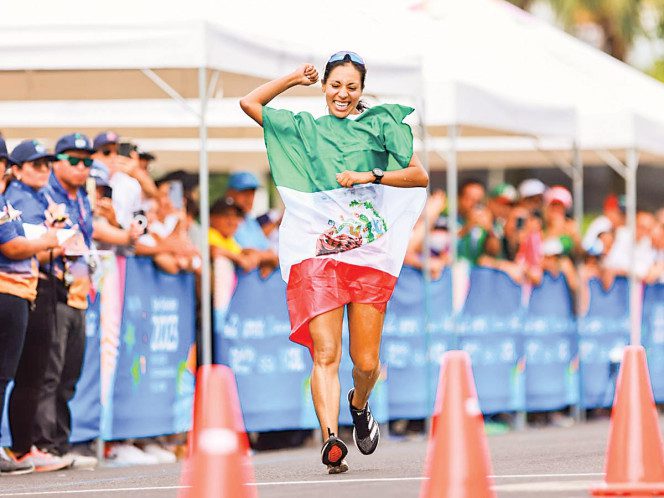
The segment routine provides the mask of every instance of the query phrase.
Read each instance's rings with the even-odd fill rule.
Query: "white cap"
[[[537,179],[526,179],[519,184],[518,189],[519,195],[521,199],[525,198],[539,195],[543,195],[547,189],[546,185],[541,181]]]

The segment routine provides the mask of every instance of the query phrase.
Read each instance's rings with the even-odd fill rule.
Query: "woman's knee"
[[[341,347],[334,344],[328,344],[319,346],[314,345],[313,361],[315,366],[329,367],[332,366],[339,365],[341,358]]]
[[[367,376],[370,376],[375,373],[380,369],[380,359],[378,355],[363,354],[352,358],[355,369],[360,373]]]

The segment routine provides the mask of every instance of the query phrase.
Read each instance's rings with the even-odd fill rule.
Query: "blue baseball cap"
[[[110,172],[107,166],[100,161],[94,159],[90,171],[90,177],[94,179],[97,186],[110,186]]]
[[[94,139],[93,146],[94,150],[98,150],[105,145],[110,144],[117,144],[120,138],[118,134],[112,131],[105,131],[98,134]]]
[[[18,165],[28,162],[35,161],[39,159],[45,158],[51,161],[55,161],[55,156],[47,151],[46,147],[37,140],[28,139],[23,141],[13,149],[10,157],[11,161]]]
[[[229,179],[228,188],[236,191],[255,190],[260,187],[260,183],[256,177],[256,176],[251,173],[247,172],[238,172],[232,174]]]
[[[10,165],[14,164],[13,163],[8,153],[8,152],[5,140],[1,137],[0,138],[0,158],[7,159]]]
[[[73,133],[61,137],[56,144],[55,149],[55,154],[60,154],[69,151],[81,151],[93,153],[94,149],[90,140],[86,135],[79,133]]]

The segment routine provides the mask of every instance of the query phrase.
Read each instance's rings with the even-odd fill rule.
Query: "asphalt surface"
[[[313,445],[298,449],[256,453],[252,459],[260,498],[327,497],[351,496],[388,498],[417,497],[421,484],[426,445],[424,438],[401,440],[383,438],[376,453],[368,457],[361,455],[353,446],[347,458],[351,470],[343,475],[328,476],[319,459],[319,449]],[[608,427],[608,419],[577,425],[571,428],[539,428],[489,437],[493,465],[494,485],[499,497],[518,498],[587,497],[589,486],[601,482]],[[74,470],[52,473],[0,478],[0,497],[62,497],[89,496],[95,498],[139,497],[144,498],[178,496],[180,464],[124,468],[102,467],[92,471]]]

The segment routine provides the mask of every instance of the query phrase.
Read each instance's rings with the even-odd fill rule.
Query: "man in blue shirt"
[[[257,178],[249,172],[237,172],[230,175],[228,187],[225,197],[233,199],[236,205],[240,207],[244,214],[244,218],[237,230],[234,237],[244,251],[255,258],[257,266],[260,266],[262,273],[267,274],[279,265],[277,255],[270,247],[270,243],[257,220],[250,214],[253,208],[255,193],[260,184]]]
[[[33,426],[34,445],[55,454],[73,458],[75,467],[96,465],[95,458],[71,454],[69,440],[71,429],[71,419],[68,402],[73,398],[76,384],[80,376],[85,352],[85,312],[91,283],[88,262],[88,250],[92,247],[93,225],[93,213],[84,187],[89,176],[93,150],[90,140],[84,134],[74,133],[60,138],[55,147],[56,160],[53,165],[53,171],[44,193],[51,206],[57,206],[56,212],[66,213],[66,227],[75,233],[64,244],[65,250],[54,262],[54,273],[58,287],[56,313],[56,333],[49,357],[45,379],[40,390],[37,412]]]

